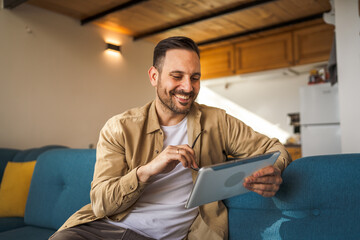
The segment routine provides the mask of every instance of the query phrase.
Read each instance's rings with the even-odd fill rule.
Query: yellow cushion
[[[0,187],[0,217],[24,217],[26,203],[30,185],[32,176],[36,161],[30,161],[28,162],[8,162],[4,172],[2,181]]]

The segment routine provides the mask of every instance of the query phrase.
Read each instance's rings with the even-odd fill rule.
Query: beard
[[[192,105],[195,100],[195,93],[192,91],[187,93],[182,90],[178,91],[172,90],[167,93],[165,89],[161,87],[161,79],[159,79],[159,85],[157,89],[157,95],[162,105],[171,111],[176,114],[185,114],[189,113],[190,110]],[[187,108],[179,108],[176,104],[175,100],[174,99],[176,94],[180,94],[182,95],[189,96],[189,99],[193,99],[187,103],[178,103]]]

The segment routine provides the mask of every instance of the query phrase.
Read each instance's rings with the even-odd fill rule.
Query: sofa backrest
[[[25,224],[46,228],[58,229],[71,215],[82,207],[90,202],[90,185],[92,180],[96,156],[95,149],[60,149],[58,150],[50,150],[40,155],[37,161],[31,183],[25,213]]]
[[[12,149],[0,148],[0,182],[1,182],[4,171],[7,164],[7,162],[11,161],[14,157],[20,150]]]
[[[341,154],[337,155],[317,156],[302,158],[294,161],[283,173],[283,184],[274,198],[264,198],[254,193],[250,193],[231,198],[224,201],[229,210],[229,229],[230,239],[347,239],[360,239],[360,190],[360,180],[358,176],[360,172],[360,154]]]
[[[47,145],[49,146],[45,146],[38,148],[33,148],[25,150],[21,150],[4,148],[0,148],[0,181],[1,181],[7,162],[11,161],[16,162],[23,162],[37,160],[38,156],[44,152],[49,150],[51,149],[66,148],[65,146],[55,145]]]

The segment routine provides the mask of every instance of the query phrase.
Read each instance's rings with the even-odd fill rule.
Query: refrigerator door
[[[300,88],[300,125],[315,124],[323,124],[340,123],[339,111],[338,90],[337,85],[331,87],[330,83],[320,84],[307,86]]]
[[[302,152],[302,157],[317,155],[333,154],[337,154],[341,153],[341,139],[340,124],[333,124],[331,125],[302,125],[301,128]]]

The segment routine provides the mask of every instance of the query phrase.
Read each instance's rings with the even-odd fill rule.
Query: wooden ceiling
[[[176,35],[182,35],[190,37],[202,46],[227,40],[250,33],[258,33],[262,31],[275,29],[309,21],[321,19],[322,13],[329,11],[331,7],[329,0],[208,0],[30,0],[26,3],[55,12],[66,15],[79,20],[79,24],[95,24],[134,37],[134,40],[143,39],[156,43],[163,38]]]

